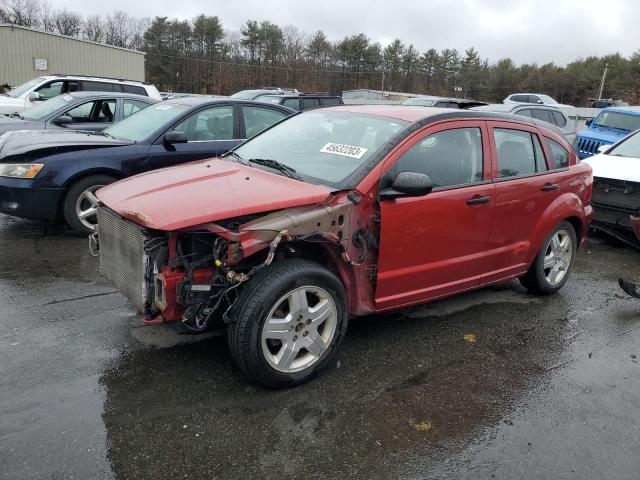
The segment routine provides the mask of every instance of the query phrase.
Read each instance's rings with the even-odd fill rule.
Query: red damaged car
[[[407,307],[516,278],[532,293],[547,294],[560,290],[569,277],[577,249],[586,236],[591,218],[592,175],[590,166],[577,163],[575,153],[560,134],[527,118],[492,113],[396,106],[342,106],[304,112],[273,126],[222,157],[142,174],[99,190],[98,235],[101,271],[150,322],[178,321],[194,332],[226,326],[230,352],[241,369],[254,381],[273,388],[305,382],[331,363],[345,334],[349,317]]]

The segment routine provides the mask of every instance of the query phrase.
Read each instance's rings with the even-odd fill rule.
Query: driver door
[[[382,178],[380,189],[388,187],[398,172],[407,171],[428,174],[434,184],[433,192],[421,197],[406,197],[380,201],[381,222],[380,245],[376,292],[376,306],[381,309],[391,308],[438,298],[478,286],[486,268],[483,258],[488,248],[488,241],[493,221],[494,186],[491,179],[491,158],[486,126],[484,121],[454,121],[428,128],[416,134],[395,156],[386,161],[390,166]]]
[[[220,156],[240,143],[239,129],[236,108],[229,105],[223,105],[206,108],[190,114],[166,131],[180,131],[186,133],[188,142],[166,145],[161,136],[151,147],[149,160],[151,169],[161,168],[196,160]]]

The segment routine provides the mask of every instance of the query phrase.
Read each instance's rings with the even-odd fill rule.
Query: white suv
[[[6,95],[0,95],[0,114],[20,112],[34,105],[34,103],[49,99],[58,95],[71,92],[81,91],[118,92],[130,93],[147,96],[158,100],[162,99],[157,89],[153,85],[143,82],[100,77],[69,75],[54,75],[35,78],[11,90]]]
[[[512,94],[503,100],[503,104],[534,104],[551,106],[557,108],[565,113],[568,117],[572,119],[575,123],[578,117],[577,109],[573,106],[559,103],[554,99],[548,95],[535,93],[515,93],[517,94]]]

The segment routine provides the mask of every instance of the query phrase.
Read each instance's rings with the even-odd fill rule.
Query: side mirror
[[[538,104],[543,104],[544,102],[540,99],[539,99],[535,102]]]
[[[169,145],[174,144],[183,143],[187,143],[188,139],[186,133],[184,132],[174,130],[167,132],[164,136],[164,143]]]
[[[27,99],[31,102],[41,101],[43,100],[42,98],[38,92],[32,92],[28,95]]]
[[[433,183],[429,176],[421,173],[413,172],[399,172],[394,179],[391,186],[380,191],[380,199],[393,199],[401,197],[416,197],[426,195],[432,191],[433,187]]]
[[[597,152],[600,153],[606,153],[610,149],[612,145],[608,144],[604,145],[602,145],[597,148]]]
[[[593,121],[593,119],[588,119],[585,123],[586,126],[590,126]]]
[[[73,123],[73,121],[72,117],[66,115],[62,115],[57,117],[52,120],[52,123],[60,126],[69,124]]]

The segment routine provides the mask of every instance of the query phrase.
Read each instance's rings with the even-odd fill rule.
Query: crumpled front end
[[[592,227],[609,234],[629,244],[640,248],[640,183],[600,177],[594,177],[594,184],[592,202],[594,209],[594,214],[592,222]]]
[[[238,217],[172,231],[163,231],[146,228],[101,205],[98,211],[98,232],[93,241],[99,245],[100,273],[142,313],[148,323],[179,321],[189,330],[200,332],[225,323],[240,290],[255,273],[273,263],[289,257],[302,257],[314,260],[332,270],[341,278],[347,289],[351,312],[359,314],[373,310],[373,279],[375,255],[371,255],[376,234],[358,213],[358,205],[343,195],[335,196],[324,203]]]

